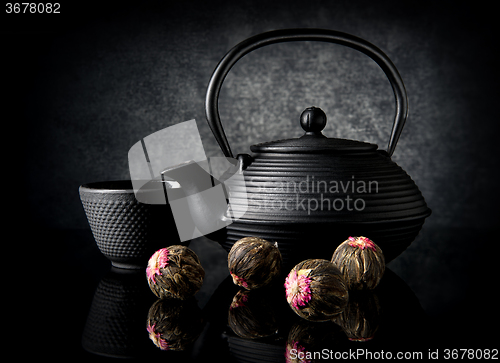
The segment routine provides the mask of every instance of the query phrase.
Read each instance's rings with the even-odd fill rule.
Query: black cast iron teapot
[[[425,219],[431,212],[419,190],[408,174],[391,159],[408,114],[408,105],[405,87],[396,67],[382,51],[367,41],[351,35],[330,30],[310,29],[288,29],[264,33],[250,38],[237,45],[226,54],[215,69],[208,86],[206,101],[206,116],[212,131],[226,158],[234,158],[223,129],[218,112],[218,96],[224,79],[236,61],[253,50],[275,43],[294,41],[320,41],[341,44],[358,50],[372,58],[383,70],[391,83],[396,102],[396,114],[387,150],[379,150],[377,145],[365,142],[326,137],[322,131],[328,121],[323,111],[316,107],[307,108],[300,117],[300,123],[305,133],[299,138],[267,142],[251,146],[252,155],[240,154],[236,156],[238,172],[243,174],[243,181],[227,185],[231,202],[229,207],[219,208],[206,204],[202,197],[192,198],[189,207],[191,214],[198,220],[205,220],[210,224],[215,220],[228,221],[235,212],[244,212],[242,217],[208,236],[219,241],[227,251],[238,239],[248,236],[256,236],[277,242],[285,261],[292,264],[309,257],[330,259],[335,247],[350,236],[361,235],[372,238],[382,249],[388,262],[407,248],[420,231]],[[193,196],[198,192],[196,180],[183,180],[182,175],[195,175],[185,172],[185,168],[198,168],[192,163],[179,168],[169,169],[164,174],[178,181],[187,194]]]

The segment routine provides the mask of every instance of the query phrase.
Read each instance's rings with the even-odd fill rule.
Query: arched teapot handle
[[[367,41],[355,36],[337,31],[321,29],[283,29],[262,33],[242,41],[230,50],[221,60],[214,71],[208,85],[205,108],[208,123],[223,152],[226,157],[233,157],[228,141],[221,123],[218,108],[218,98],[222,84],[226,76],[235,63],[241,58],[252,51],[265,46],[277,43],[296,41],[319,41],[340,44],[357,50],[369,56],[382,68],[390,82],[395,95],[396,107],[396,113],[393,126],[388,145],[387,153],[390,157],[394,151],[408,114],[408,101],[405,87],[397,69],[388,56],[375,46]]]

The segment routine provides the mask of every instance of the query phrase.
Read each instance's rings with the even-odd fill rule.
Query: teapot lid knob
[[[326,115],[323,110],[317,107],[310,107],[305,109],[302,113],[300,117],[300,122],[301,126],[307,134],[312,135],[316,134],[320,134],[326,125],[327,119]]]

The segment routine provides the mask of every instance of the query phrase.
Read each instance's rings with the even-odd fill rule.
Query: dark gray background
[[[6,180],[16,180],[16,204],[21,207],[21,230],[52,231],[89,228],[78,196],[78,186],[87,182],[129,178],[127,155],[130,146],[149,134],[182,121],[196,119],[207,155],[222,155],[204,119],[204,102],[207,83],[218,61],[235,44],[257,33],[279,28],[310,27],[333,29],[360,36],[384,50],[399,69],[409,95],[410,115],[393,158],[415,180],[433,212],[417,240],[391,267],[414,289],[427,313],[451,318],[465,311],[480,289],[499,284],[486,273],[496,243],[494,227],[498,220],[498,59],[496,55],[498,40],[492,2],[422,1],[169,1],[154,3],[139,1],[132,5],[106,6],[84,2],[61,8],[61,15],[11,18],[2,35],[4,41],[3,68],[8,96],[3,99],[3,124],[8,126],[6,141],[15,140],[6,153]],[[250,144],[302,135],[297,119],[304,108],[314,105],[320,107],[329,115],[325,135],[373,142],[385,149],[392,125],[394,100],[388,80],[375,63],[362,54],[342,46],[320,43],[287,43],[259,49],[238,62],[225,81],[220,98],[220,114],[234,154],[248,152]]]

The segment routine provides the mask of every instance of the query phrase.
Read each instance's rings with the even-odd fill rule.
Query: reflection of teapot
[[[206,98],[206,113],[208,122],[226,158],[234,158],[221,123],[218,110],[218,97],[224,79],[237,60],[254,50],[267,45],[283,42],[312,40],[341,44],[358,50],[372,58],[386,74],[394,91],[396,103],[396,114],[387,150],[379,150],[377,145],[365,142],[327,137],[321,133],[326,124],[326,116],[320,108],[310,107],[302,113],[300,123],[305,132],[303,137],[267,142],[251,146],[253,155],[241,154],[236,156],[239,171],[244,177],[243,185],[238,182],[227,185],[229,192],[230,208],[214,205],[203,198],[199,198],[188,206],[194,220],[212,223],[215,218],[221,221],[221,229],[217,237],[225,249],[229,250],[234,242],[242,237],[254,235],[278,242],[285,260],[292,253],[297,251],[297,243],[306,239],[311,257],[329,258],[338,244],[351,234],[366,235],[375,240],[385,252],[387,262],[403,252],[415,238],[430,212],[421,193],[411,178],[391,158],[407,117],[408,105],[405,87],[395,66],[383,52],[369,42],[351,35],[329,30],[307,29],[292,29],[267,32],[245,40],[229,51],[219,63],[210,80]],[[175,172],[172,168],[165,174],[178,181],[187,194],[193,196],[198,192],[196,183],[182,178],[182,168],[194,167],[188,163]],[[327,231],[333,244],[313,240],[316,232],[318,236]],[[232,223],[226,223],[234,212],[245,214]],[[300,259],[306,257],[301,250]]]
[[[221,282],[204,308],[204,313],[209,321],[208,326],[207,341],[203,344],[210,349],[202,352],[203,357],[216,353],[220,356],[234,356],[237,361],[284,361],[286,356],[290,358],[299,357],[298,352],[313,351],[321,353],[322,349],[326,349],[328,355],[334,354],[335,359],[342,359],[342,353],[351,349],[366,348],[372,351],[403,346],[410,351],[426,347],[429,343],[429,321],[417,298],[408,285],[388,267],[380,283],[372,293],[371,301],[366,301],[367,305],[357,307],[362,309],[359,316],[369,320],[369,337],[375,333],[373,339],[348,339],[350,335],[346,328],[350,329],[360,321],[348,322],[349,326],[340,326],[337,319],[325,322],[311,322],[300,317],[291,310],[286,300],[284,290],[277,285],[263,290],[251,290],[245,302],[245,293],[239,293],[230,276]],[[266,311],[258,312],[259,307],[264,310],[274,305],[273,311],[276,311],[278,326],[277,333],[266,337],[257,337],[248,335],[244,338],[234,332],[231,324],[226,324],[229,309],[237,310],[244,305],[253,313],[238,317],[238,332],[245,323],[246,333],[266,326],[260,319],[266,316]],[[263,298],[267,293],[268,299],[251,300],[253,293],[260,293]],[[367,311],[366,307],[373,310]]]

